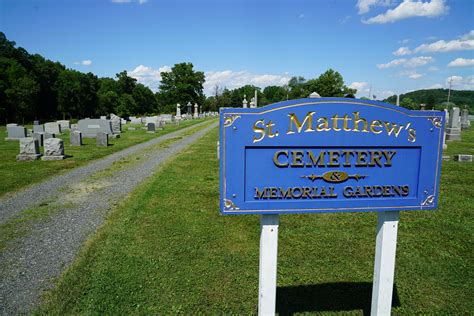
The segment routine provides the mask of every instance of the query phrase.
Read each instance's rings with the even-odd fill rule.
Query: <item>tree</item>
[[[118,93],[121,94],[125,94],[123,93],[129,94],[131,95],[136,84],[137,80],[133,78],[128,76],[127,71],[124,70],[116,75],[117,79],[117,83]]]
[[[412,98],[405,97],[404,98],[400,100],[400,106],[405,107],[405,108],[413,110],[418,109],[417,105],[418,104],[411,99]]]
[[[153,112],[156,108],[156,100],[154,95],[152,91],[147,87],[139,83],[134,87],[132,95],[136,105],[136,109],[131,109],[133,114],[145,114]]]
[[[292,77],[289,81],[288,83],[289,93],[289,99],[295,99],[307,97],[309,93],[307,91],[305,88],[306,79],[300,76],[296,77]]]
[[[170,72],[162,73],[162,79],[159,88],[160,97],[159,98],[161,107],[170,106],[175,107],[176,103],[187,104],[187,102],[196,103],[203,105],[205,98],[203,92],[203,85],[205,81],[205,77],[203,72],[193,70],[193,63],[180,63],[173,66]]]
[[[342,97],[347,94],[356,94],[357,90],[349,88],[344,85],[344,81],[342,76],[339,72],[329,69],[318,77],[316,80],[312,80],[308,81],[307,86],[307,91],[316,92],[322,97]]]
[[[263,94],[265,98],[265,100],[267,104],[274,103],[286,100],[287,98],[287,92],[285,88],[280,86],[268,86],[263,90]]]

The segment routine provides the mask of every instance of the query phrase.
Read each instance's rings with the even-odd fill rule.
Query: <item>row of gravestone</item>
[[[70,125],[69,121],[65,121],[51,122],[40,125],[36,120],[32,130],[28,131],[25,127],[19,126],[16,124],[7,124],[7,131],[8,135],[6,140],[20,140],[20,153],[17,157],[18,161],[38,160],[41,156],[41,160],[59,160],[65,158],[63,140],[54,137],[66,129],[71,129],[70,138],[71,146],[82,146],[82,137],[91,138],[97,138],[96,142],[98,147],[108,146],[108,137],[118,138],[120,134],[122,119],[112,114],[111,120],[101,119],[85,119],[81,120],[76,124]],[[44,147],[44,155],[42,156],[39,149],[40,146]]]

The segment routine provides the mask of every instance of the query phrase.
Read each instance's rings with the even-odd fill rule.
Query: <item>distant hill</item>
[[[443,103],[447,101],[448,89],[425,89],[410,92],[400,95],[400,101],[404,98],[410,98],[417,104],[423,103],[429,105],[434,104],[436,109],[440,109],[443,108]],[[453,102],[457,106],[461,108],[468,107],[471,114],[474,114],[474,91],[470,90],[451,90],[450,102]],[[393,95],[383,101],[394,104],[396,103],[396,97],[397,96]]]

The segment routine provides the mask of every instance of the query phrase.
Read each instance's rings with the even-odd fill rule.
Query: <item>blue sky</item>
[[[27,50],[84,72],[90,71],[100,76],[114,77],[116,73],[126,70],[141,82],[156,90],[160,79],[160,72],[169,70],[176,62],[192,62],[197,70],[205,72],[207,81],[205,87],[208,94],[216,84],[232,88],[248,84],[261,86],[285,84],[291,76],[299,75],[308,79],[316,77],[330,67],[342,73],[347,85],[358,88],[358,96],[368,96],[369,88],[378,98],[423,88],[446,87],[450,77],[454,89],[474,89],[474,0],[371,0],[249,1],[225,0],[215,1],[112,0],[66,1],[26,0],[0,0],[0,29],[8,38]]]

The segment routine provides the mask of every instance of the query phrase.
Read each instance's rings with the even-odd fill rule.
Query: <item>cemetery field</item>
[[[46,295],[38,313],[73,314],[183,313],[188,314],[204,313],[209,314],[222,313],[253,314],[257,312],[259,241],[259,216],[219,216],[219,170],[216,155],[217,128],[163,166],[153,177],[143,183],[111,213],[105,225],[86,243],[74,264],[58,280],[56,288]],[[473,189],[474,164],[451,161],[443,162],[438,211],[401,212],[399,228],[393,307],[393,313],[409,315],[417,313],[438,314],[474,314],[474,252]],[[280,314],[349,312],[359,314],[368,313],[370,308],[375,241],[376,213],[347,213],[340,214],[285,215],[280,218],[279,240],[277,310]],[[447,156],[459,153],[473,154],[474,128],[463,132],[461,142],[448,142]]]
[[[84,145],[79,147],[70,146],[69,135],[69,130],[59,136],[64,140],[65,154],[69,157],[59,161],[45,161],[17,162],[16,157],[19,152],[19,141],[5,141],[6,134],[6,130],[5,126],[0,126],[0,175],[0,196],[17,190],[34,183],[42,181],[46,178],[64,171],[80,166],[84,165],[93,160],[98,159],[131,146],[147,141],[151,139],[198,123],[203,121],[202,119],[183,121],[178,125],[170,124],[165,126],[162,131],[158,130],[153,134],[141,129],[142,125],[133,125],[128,124],[123,126],[123,131],[119,139],[109,138],[109,147],[96,147],[96,138],[83,138]],[[133,131],[127,130],[129,126],[137,129]],[[43,153],[43,148],[41,147],[41,153]],[[31,128],[31,126],[25,126]]]

